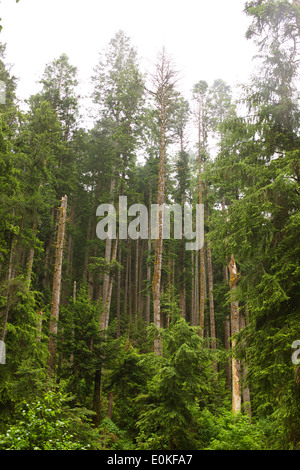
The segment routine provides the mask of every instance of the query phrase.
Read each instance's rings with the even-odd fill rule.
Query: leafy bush
[[[22,407],[19,414],[20,417],[17,422],[9,427],[4,434],[0,435],[0,450],[86,450],[91,447],[89,444],[83,445],[82,438],[78,439],[77,434],[81,424],[81,420],[73,414],[70,409],[66,407],[65,400],[61,393],[56,393],[52,391],[48,391],[43,398],[29,403],[23,403]]]
[[[206,448],[206,450],[264,450],[266,445],[266,437],[262,428],[259,423],[253,424],[250,422],[248,417],[241,414],[234,415],[231,411],[223,411],[221,415],[217,416],[214,416],[206,409],[200,420],[202,426],[210,436],[210,440],[209,444]]]

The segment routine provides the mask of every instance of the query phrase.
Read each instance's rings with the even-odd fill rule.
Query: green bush
[[[78,438],[77,434],[82,424],[80,418],[76,417],[66,405],[65,400],[61,393],[56,393],[48,390],[43,398],[29,403],[23,403],[19,413],[19,419],[12,425],[8,428],[4,434],[0,435],[0,450],[86,450],[91,446],[85,442],[84,446],[82,437]]]
[[[266,445],[266,437],[262,428],[259,423],[252,424],[247,416],[240,414],[235,415],[229,411],[223,411],[221,415],[217,416],[213,416],[208,410],[205,410],[200,419],[201,426],[206,430],[207,434],[210,438],[210,441],[205,450],[264,450]]]

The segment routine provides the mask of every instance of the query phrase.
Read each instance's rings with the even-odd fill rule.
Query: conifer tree
[[[162,208],[165,201],[165,178],[166,152],[168,141],[168,128],[171,110],[174,97],[176,78],[176,73],[164,49],[163,49],[158,58],[155,72],[152,76],[152,89],[150,93],[154,97],[156,105],[159,128],[159,162],[158,183],[157,202],[158,208]],[[159,330],[162,327],[161,310],[160,300],[161,296],[161,282],[162,264],[163,242],[163,211],[158,209],[157,224],[157,237],[155,241],[155,252],[154,269],[152,282],[153,296],[154,324]],[[154,343],[154,351],[156,355],[162,354],[160,337],[156,337]]]

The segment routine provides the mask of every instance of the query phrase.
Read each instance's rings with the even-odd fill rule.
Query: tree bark
[[[205,300],[205,250],[204,243],[200,250],[200,290],[199,313],[199,323],[200,329],[199,333],[202,338],[204,337],[204,322]],[[202,156],[201,154],[202,150],[201,139],[202,125],[201,127],[202,120],[199,113],[203,110],[199,109],[198,136],[198,199],[198,203],[203,204],[202,179]]]
[[[242,393],[243,402],[244,406],[244,409],[245,413],[249,416],[250,420],[252,415],[251,409],[250,390],[246,382],[247,380],[248,367],[245,361],[241,361],[241,376],[243,388]],[[246,319],[244,313],[240,313],[240,329],[242,329],[246,327]]]
[[[33,227],[33,241],[29,251],[28,261],[27,264],[27,268],[26,281],[28,288],[30,288],[31,282],[32,271],[34,259],[35,249],[35,239],[37,230],[37,226],[36,221],[34,218]]]
[[[118,267],[117,282],[117,328],[116,337],[119,338],[120,336],[120,323],[121,303],[121,269],[122,268]],[[122,260],[122,256],[121,243],[119,246],[118,258],[118,262],[121,267]]]
[[[216,333],[215,322],[214,301],[213,290],[214,286],[213,281],[213,271],[212,258],[210,245],[210,241],[211,240],[207,239],[206,246],[207,261],[208,281],[209,306],[210,316],[210,326],[211,348],[216,350]],[[206,203],[206,219],[207,227],[209,227],[209,213],[208,200]],[[208,197],[208,192],[207,183],[205,183],[206,197]]]
[[[236,339],[232,337],[239,332],[239,304],[237,299],[236,292],[238,281],[238,275],[236,263],[233,255],[232,254],[228,266],[230,275],[229,280],[230,291],[231,301],[231,325],[232,347],[232,410],[234,414],[235,414],[241,411],[241,398],[240,375],[240,361],[235,357],[235,353]]]
[[[100,322],[100,330],[107,330],[109,322],[110,307],[111,301],[112,291],[114,276],[112,272],[111,272],[109,276],[109,282],[107,288],[105,299],[105,303],[103,303],[103,309]],[[111,259],[111,263],[115,262],[117,255],[118,239],[117,237],[114,243],[112,255]]]
[[[159,131],[160,140],[159,149],[159,163],[158,186],[157,201],[158,207],[162,208],[165,196],[165,167],[167,139],[167,124],[170,105],[172,101],[172,95],[174,91],[176,71],[172,70],[170,61],[167,57],[164,48],[156,67],[156,73],[153,79],[155,90],[152,94],[154,95],[158,105],[159,123],[160,128]],[[153,300],[154,325],[159,329],[162,327],[161,320],[161,308],[160,304],[161,292],[161,279],[162,261],[163,239],[163,211],[159,211],[158,216],[158,237],[155,241],[155,256],[153,278],[152,282]],[[159,335],[154,339],[154,353],[157,355],[162,355],[162,344]]]
[[[48,362],[49,375],[54,375],[56,356],[56,342],[58,323],[61,291],[62,275],[63,253],[65,234],[65,230],[67,214],[67,196],[64,196],[61,201],[60,213],[59,214],[55,261],[52,294],[52,300],[50,318],[50,324],[49,331],[50,333],[48,346],[50,355]]]
[[[135,276],[134,289],[134,322],[135,326],[137,326],[138,312],[138,302],[139,282],[139,239],[136,240],[135,253],[135,265],[134,272],[135,270],[134,278]]]

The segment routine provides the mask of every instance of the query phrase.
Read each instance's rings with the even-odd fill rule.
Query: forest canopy
[[[94,116],[81,116],[78,69],[65,52],[46,65],[39,82],[39,91],[21,103],[17,98],[17,81],[5,59],[6,44],[0,45],[0,450],[300,450],[300,229],[299,64],[300,0],[253,0],[245,3],[244,12],[251,22],[245,37],[257,47],[256,67],[248,83],[236,91],[220,77],[208,84],[204,74],[192,88],[189,100],[181,93],[176,64],[163,46],[148,76],[142,70],[137,51],[128,34],[120,29],[102,50],[92,76]],[[151,237],[151,208],[163,206],[179,210],[170,212],[170,236],[165,237],[166,213],[157,211],[155,236]],[[191,231],[197,239],[201,224],[203,241],[187,250]],[[121,231],[124,210],[131,230]],[[85,118],[94,120],[90,129],[81,126]],[[127,207],[118,204],[126,199]]]

